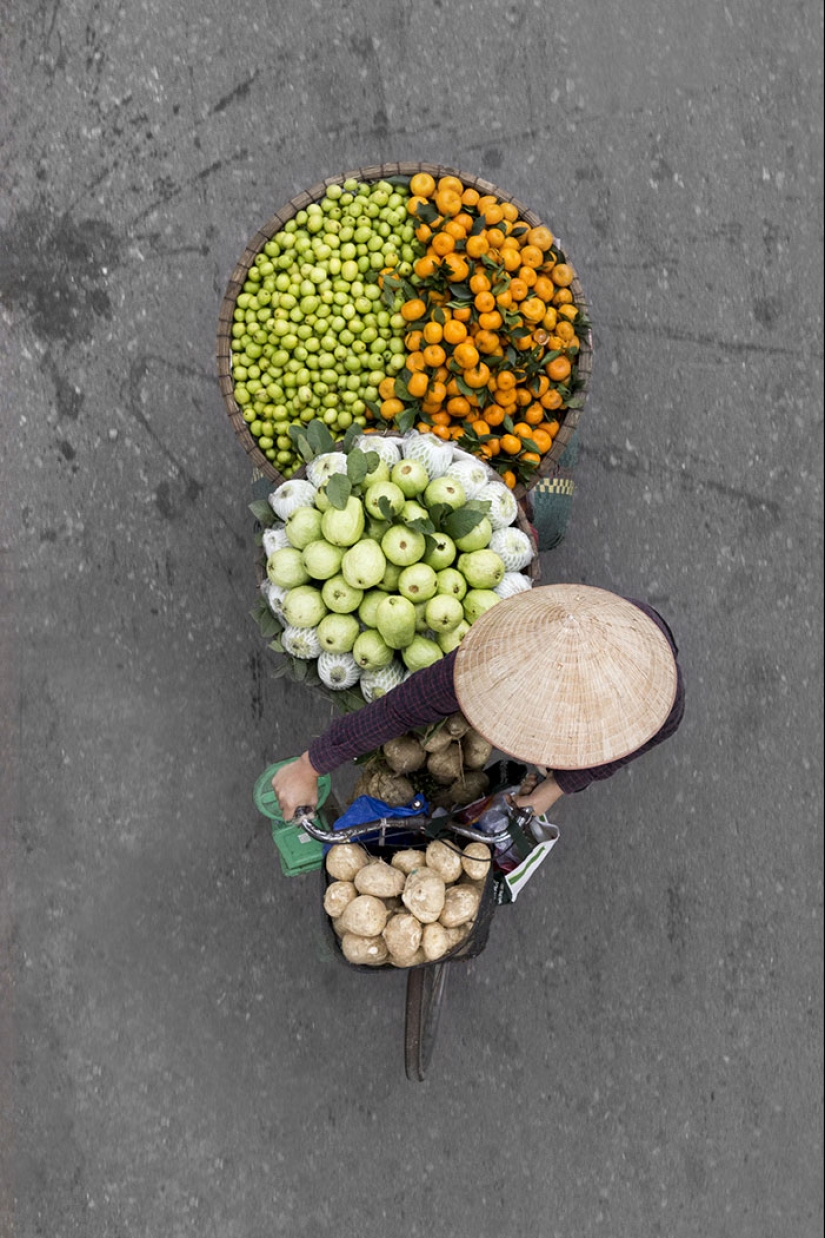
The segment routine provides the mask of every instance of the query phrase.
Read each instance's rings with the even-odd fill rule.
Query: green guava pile
[[[268,493],[261,537],[265,575],[260,592],[269,623],[260,625],[277,653],[284,653],[291,664],[309,663],[325,689],[348,694],[351,707],[370,702],[455,649],[475,621],[503,598],[533,586],[528,569],[537,552],[533,539],[517,525],[518,505],[511,492],[484,463],[431,435],[411,431],[399,438],[353,433],[337,451],[323,426],[305,436],[306,476],[288,479]]]

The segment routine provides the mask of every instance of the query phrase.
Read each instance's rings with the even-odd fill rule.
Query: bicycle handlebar
[[[433,819],[424,814],[400,818],[380,818],[373,821],[335,831],[323,830],[315,824],[312,807],[298,807],[292,822],[316,840],[326,843],[335,844],[352,841],[359,836],[380,831],[382,842],[387,833],[400,833],[409,832],[424,833],[427,826]],[[450,831],[468,839],[485,843],[492,847],[497,847],[511,841],[511,835],[507,830],[493,834],[452,823],[448,825]]]

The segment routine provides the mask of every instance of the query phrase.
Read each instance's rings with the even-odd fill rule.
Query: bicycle
[[[455,821],[455,815],[433,816],[423,812],[400,818],[385,817],[339,830],[321,828],[311,808],[299,808],[293,820],[300,830],[320,842],[331,846],[358,841],[373,854],[383,858],[399,847],[408,848],[423,837],[445,840],[454,835],[464,840],[485,843],[491,850],[491,857],[477,912],[467,936],[437,960],[417,963],[407,968],[404,1048],[405,1074],[412,1081],[425,1081],[431,1062],[447,988],[448,964],[478,956],[486,945],[493,913],[501,904],[514,901],[516,896],[513,875],[495,867],[495,850],[515,844],[524,859],[519,867],[523,873],[530,867],[530,857],[542,847],[549,852],[558,837],[558,829],[543,842],[535,842],[527,828],[533,816],[532,809],[510,805],[508,829],[492,834]],[[399,970],[394,964],[374,966],[351,963],[344,959],[339,940],[328,918],[324,915],[330,937],[341,961],[362,971]],[[341,815],[333,796],[327,802],[325,816],[335,821]],[[324,866],[322,870],[322,898],[330,879]]]

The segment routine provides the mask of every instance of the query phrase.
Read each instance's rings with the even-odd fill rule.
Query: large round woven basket
[[[236,435],[255,467],[270,480],[280,483],[282,476],[261,450],[243,418],[242,411],[235,399],[231,363],[231,342],[236,302],[256,257],[267,243],[300,211],[323,198],[328,186],[354,178],[365,182],[398,177],[408,178],[419,172],[428,172],[436,178],[446,175],[458,176],[467,186],[513,204],[522,218],[532,226],[538,226],[543,222],[535,212],[500,187],[487,180],[441,164],[409,162],[372,165],[331,176],[294,197],[277,211],[250,239],[231,275],[220,307],[217,340],[217,364],[219,384],[226,410]],[[558,463],[578,424],[589,389],[593,354],[592,334],[588,326],[580,332],[580,349],[577,362],[580,405],[560,410],[554,414],[561,424],[552,446],[526,486],[519,484],[514,490],[518,499],[542,477],[554,476],[558,469]],[[587,304],[578,275],[574,274],[570,288],[574,304],[587,316]],[[566,264],[576,268],[557,239],[555,243]],[[304,475],[301,468],[295,475]],[[386,433],[394,433],[391,426]]]

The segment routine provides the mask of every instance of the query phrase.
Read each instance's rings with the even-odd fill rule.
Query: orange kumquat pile
[[[435,434],[487,460],[511,487],[528,480],[552,447],[564,410],[582,404],[577,367],[581,331],[589,326],[582,309],[575,304],[571,288],[575,275],[545,225],[530,226],[514,204],[464,185],[457,176],[418,173],[411,178],[407,210],[417,221],[415,236],[422,250],[406,280],[388,268],[378,276],[388,304],[391,298],[405,323],[406,368],[382,382],[372,419]]]

